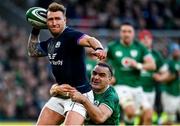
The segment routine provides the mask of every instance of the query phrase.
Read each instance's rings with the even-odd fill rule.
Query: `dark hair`
[[[64,15],[66,15],[66,8],[61,4],[56,2],[52,2],[48,7],[47,11],[51,11],[54,12],[59,11],[63,12]]]
[[[125,25],[126,25],[130,26],[134,28],[134,25],[132,23],[128,22],[122,22],[120,28]]]
[[[108,64],[103,62],[100,62],[96,65],[108,68],[109,71],[112,78],[113,74],[112,69]]]

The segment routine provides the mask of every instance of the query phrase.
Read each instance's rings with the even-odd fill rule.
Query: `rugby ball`
[[[39,7],[33,7],[29,9],[28,9],[26,13],[26,18],[27,22],[29,22],[32,26],[42,29],[46,29],[47,27],[46,21],[47,13],[46,15],[47,11],[47,10],[43,8]]]

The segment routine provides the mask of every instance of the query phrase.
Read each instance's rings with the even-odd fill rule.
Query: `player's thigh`
[[[64,122],[65,125],[83,125],[85,119],[82,115],[77,112],[73,111],[68,111],[70,112],[67,112],[65,121]]]
[[[179,104],[178,99],[179,98],[168,94],[165,92],[163,92],[161,96],[162,98],[161,97],[162,103],[163,111],[168,113],[171,114],[175,114],[178,110]]]
[[[147,100],[149,103],[152,109],[154,107],[155,99],[155,92],[154,91],[152,92],[144,92],[144,94],[147,99]]]
[[[50,125],[56,124],[60,124],[63,120],[64,122],[64,106],[63,108],[65,101],[66,103],[66,100],[56,97],[51,97],[49,100],[44,106],[42,110],[38,119],[37,125],[38,124],[50,124],[48,125],[52,124]]]
[[[54,125],[61,124],[64,120],[64,116],[63,116],[56,112],[46,107],[44,107],[38,119],[37,124],[38,125]]]
[[[66,117],[64,124],[69,125],[79,125],[83,124],[85,119],[87,115],[87,113],[85,108],[82,104],[75,102],[70,101],[69,103],[66,103],[64,107],[65,107],[65,111]],[[85,95],[93,104],[94,99],[93,92],[92,91],[82,94]]]
[[[118,85],[114,86],[114,88],[116,91],[119,97],[120,101],[120,105],[124,108],[127,106],[135,104],[134,103],[134,101],[133,96],[131,90],[131,88],[125,85]]]

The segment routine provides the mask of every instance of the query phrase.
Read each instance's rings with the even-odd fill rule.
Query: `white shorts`
[[[114,87],[116,91],[117,92],[120,99],[120,103],[123,108],[124,108],[129,105],[133,105],[135,107],[136,113],[136,114],[140,114],[141,106],[144,110],[150,108],[150,104],[148,103],[147,98],[143,95],[143,91],[142,87],[130,87],[126,85],[115,85]]]
[[[173,96],[165,92],[162,92],[161,96],[161,100],[163,109],[163,111],[169,113],[170,114],[174,114],[178,111],[180,104],[180,96]]]
[[[154,91],[152,92],[144,92],[143,94],[147,99],[147,100],[149,103],[152,109],[153,107],[154,109],[155,97],[155,92]]]
[[[86,118],[86,110],[83,105],[77,102],[73,102],[70,98],[68,99],[63,99],[59,97],[51,97],[48,102],[47,102],[43,108],[43,110],[46,106],[47,107],[52,110],[60,114],[61,115],[65,116],[65,114],[69,111],[74,111],[80,114],[85,118]],[[84,95],[93,103],[94,101],[94,97],[93,92],[92,90],[88,92],[83,94]]]

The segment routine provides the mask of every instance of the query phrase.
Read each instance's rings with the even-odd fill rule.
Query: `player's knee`
[[[131,105],[129,105],[125,107],[124,111],[127,117],[129,118],[133,118],[135,115],[135,110],[133,106]]]

